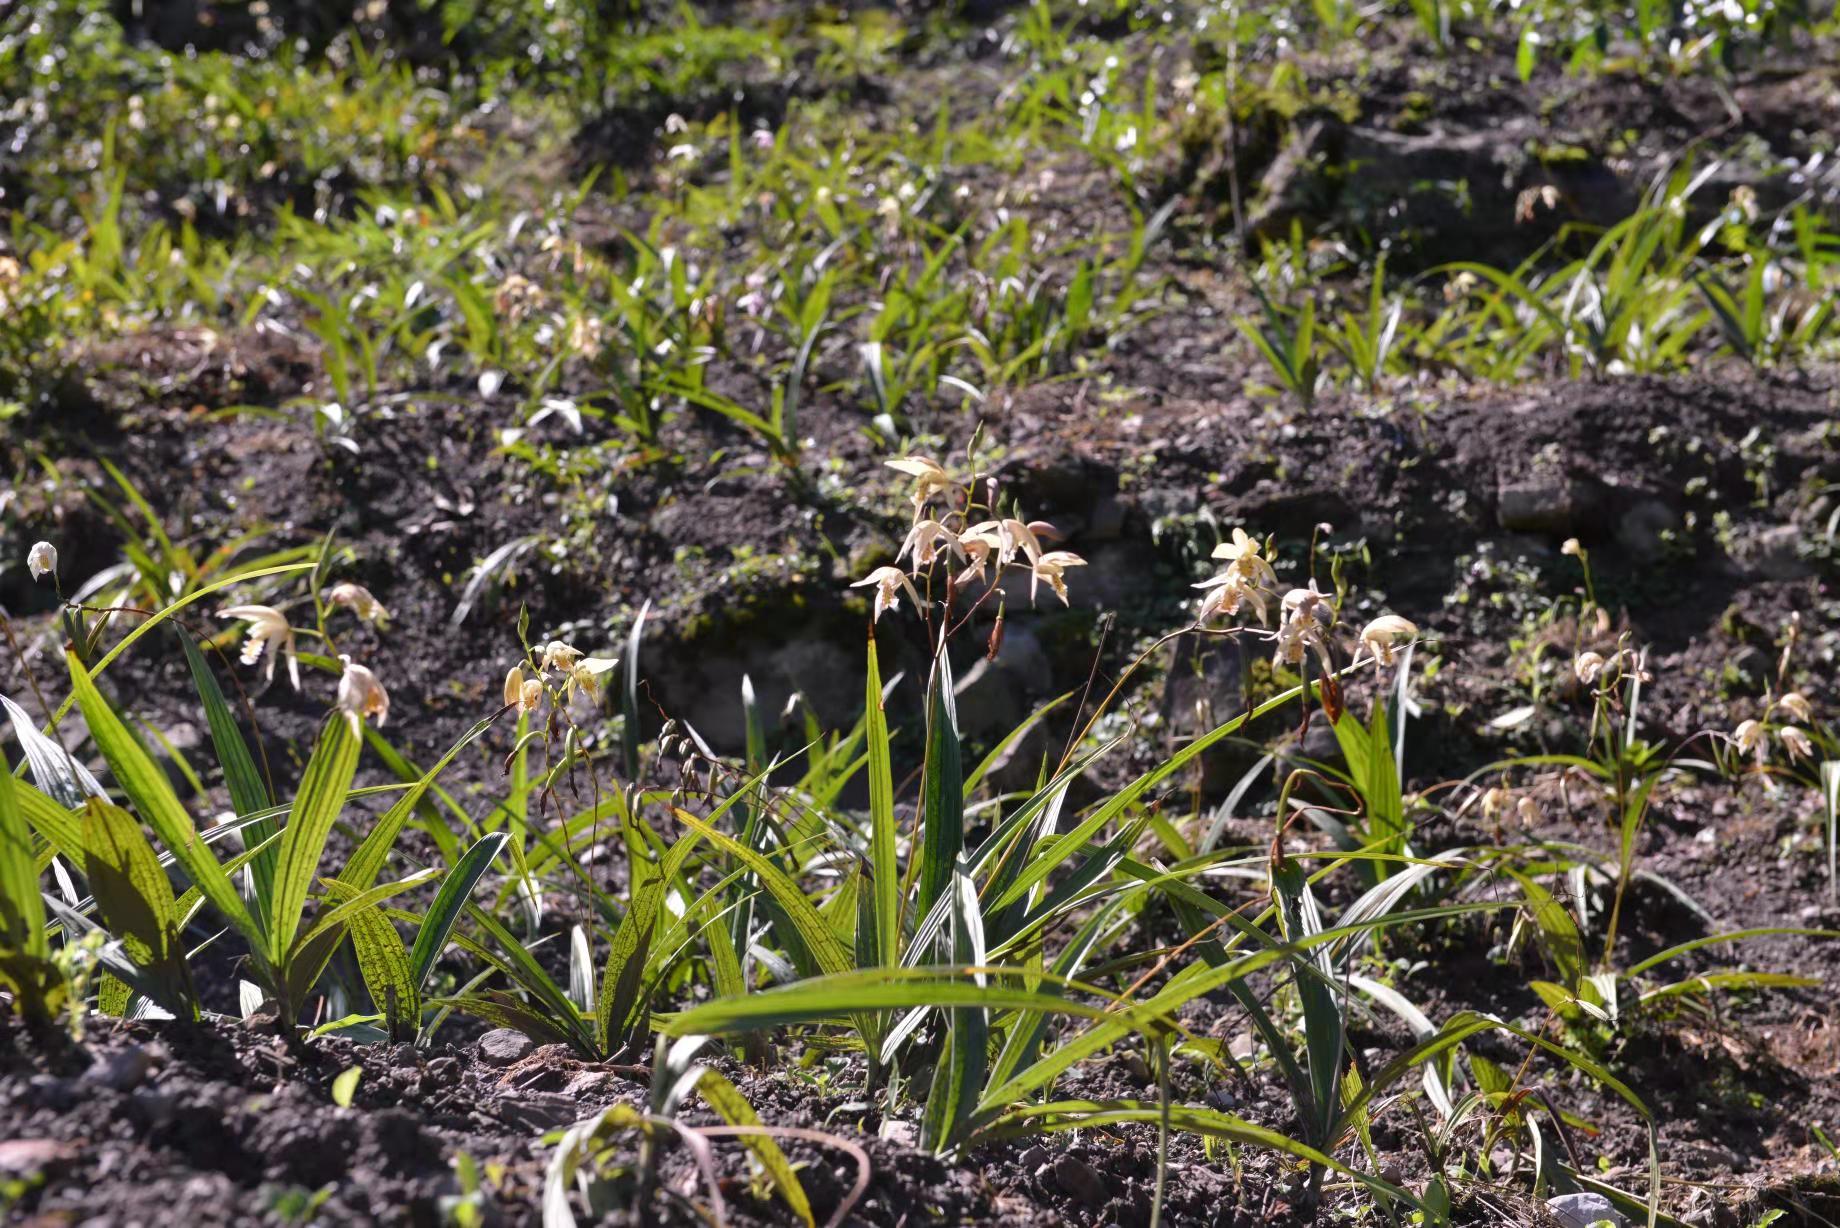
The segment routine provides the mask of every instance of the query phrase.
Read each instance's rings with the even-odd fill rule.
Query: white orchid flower
[[[601,676],[615,669],[619,663],[619,659],[587,656],[580,659],[568,667],[563,689],[565,699],[571,690],[578,689],[592,700],[598,700]]]
[[[898,560],[912,553],[916,572],[932,564],[939,555],[942,546],[961,558],[965,553],[960,537],[937,520],[923,518],[913,525],[896,556]]]
[[[1578,680],[1585,685],[1592,685],[1603,672],[1608,663],[1602,655],[1593,651],[1586,651],[1578,655],[1574,662],[1574,673]]]
[[[1398,615],[1383,615],[1369,622],[1360,633],[1360,643],[1380,665],[1389,666],[1394,665],[1396,657],[1395,642],[1401,638],[1410,639],[1418,634],[1417,625]]]
[[[217,612],[219,618],[246,621],[248,627],[240,658],[244,666],[264,662],[264,680],[272,681],[277,655],[284,655],[287,661],[289,676],[294,689],[299,690],[300,684],[294,632],[287,619],[279,610],[265,605],[252,604],[228,607]]]
[[[1778,731],[1778,738],[1793,759],[1805,759],[1814,757],[1814,745],[1806,732],[1796,725],[1784,725]]]
[[[883,613],[898,606],[898,595],[904,590],[918,611],[922,604],[918,594],[905,572],[898,568],[890,566],[883,566],[875,569],[862,579],[852,583],[850,587],[874,587],[876,591],[874,599],[872,622],[878,621]]]
[[[384,726],[390,706],[388,693],[370,669],[351,660],[349,656],[341,655],[340,660],[344,668],[338,688],[337,707],[351,723],[354,733],[361,731],[363,719],[368,716],[375,716],[379,727]]]
[[[54,574],[57,570],[58,556],[56,548],[49,541],[39,541],[30,548],[27,555],[27,564],[31,577],[35,581],[42,580],[45,576]]]
[[[1045,580],[1066,606],[1070,604],[1064,576],[1067,568],[1086,566],[1085,560],[1076,554],[1065,551],[1054,551],[1041,554],[1034,559],[1031,580],[1031,601],[1034,600],[1039,583]]]
[[[943,467],[929,458],[915,455],[885,462],[886,466],[915,479],[916,487],[912,499],[917,512],[934,493],[950,489],[954,484],[950,476]]]
[[[552,640],[543,648],[539,667],[541,671],[560,670],[566,673],[583,655],[581,651],[560,640]]]
[[[1276,636],[1275,660],[1279,663],[1297,664],[1302,662],[1306,650],[1314,650],[1325,666],[1329,669],[1329,652],[1325,635],[1326,628],[1335,621],[1332,609],[1312,578],[1308,587],[1292,589],[1284,597],[1281,604],[1282,620]]]
[[[386,626],[390,617],[388,611],[368,589],[361,585],[347,581],[335,585],[325,593],[325,598],[329,603],[349,609],[361,619],[380,628]]]

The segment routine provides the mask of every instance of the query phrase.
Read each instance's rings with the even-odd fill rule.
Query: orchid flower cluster
[[[1332,598],[1318,589],[1313,578],[1305,587],[1292,588],[1279,597],[1277,576],[1267,555],[1269,547],[1236,526],[1230,539],[1215,546],[1213,558],[1227,560],[1224,571],[1193,586],[1203,591],[1196,622],[1204,627],[1214,620],[1235,617],[1243,608],[1256,616],[1261,626],[1268,625],[1274,602],[1280,615],[1277,630],[1262,633],[1274,643],[1274,662],[1283,665],[1297,665],[1313,652],[1326,673],[1335,670],[1330,633],[1338,620]],[[1377,665],[1394,665],[1398,642],[1416,637],[1417,625],[1398,615],[1383,615],[1369,622],[1360,633],[1359,643]]]
[[[1772,732],[1792,761],[1812,759],[1816,753],[1815,744],[1804,727],[1815,723],[1812,707],[1806,697],[1799,692],[1789,691],[1767,703],[1763,719],[1748,719],[1740,723],[1729,736],[1731,743],[1743,754],[1761,765],[1768,760],[1770,739]]]
[[[981,506],[996,508],[995,479],[987,479],[987,504],[970,503],[963,509],[935,510],[934,501],[960,487],[939,463],[922,456],[910,456],[886,462],[887,466],[914,479],[912,524],[897,555],[897,564],[906,559],[909,570],[893,565],[878,567],[850,586],[874,588],[873,620],[897,606],[903,593],[919,610],[926,607],[912,581],[943,559],[961,566],[950,577],[953,592],[974,581],[984,584],[986,594],[995,588],[1012,565],[1026,567],[1030,575],[1030,599],[1034,602],[1044,582],[1065,605],[1071,603],[1065,577],[1069,569],[1085,566],[1087,561],[1072,551],[1044,549],[1043,538],[1051,541],[1058,535],[1050,524],[1012,516],[972,521],[970,514]]]
[[[510,667],[504,682],[503,699],[506,709],[515,708],[522,715],[530,715],[540,710],[547,697],[557,709],[565,710],[576,692],[585,695],[592,701],[598,700],[602,676],[617,668],[618,658],[589,656],[566,642],[553,639],[528,660]],[[532,670],[528,677],[525,672],[526,665]]]
[[[281,610],[265,604],[243,604],[218,610],[217,617],[247,624],[240,659],[245,666],[262,665],[264,681],[272,682],[277,661],[285,658],[290,683],[297,692],[301,687],[295,629]],[[342,668],[335,706],[357,730],[366,717],[374,717],[380,727],[386,722],[390,704],[388,692],[372,670],[342,653],[338,657]],[[382,629],[388,622],[388,611],[365,587],[349,581],[332,586],[321,596],[324,604],[350,610],[358,617]]]

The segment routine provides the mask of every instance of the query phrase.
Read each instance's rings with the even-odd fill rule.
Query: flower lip
[[[240,659],[243,664],[252,665],[264,662],[264,679],[272,681],[276,656],[286,656],[290,680],[295,690],[300,690],[300,684],[294,632],[285,615],[273,607],[259,604],[230,606],[218,611],[218,618],[244,621],[249,625]]]

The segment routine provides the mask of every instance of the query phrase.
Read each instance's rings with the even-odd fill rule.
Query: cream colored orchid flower
[[[1035,599],[1038,584],[1045,580],[1066,606],[1070,604],[1064,576],[1067,568],[1085,566],[1085,560],[1076,554],[1065,551],[1053,551],[1041,554],[1034,560],[1031,577],[1031,602]]]
[[[557,670],[567,673],[583,655],[581,651],[560,640],[551,640],[542,651],[539,667],[542,672]]]
[[[1014,518],[1006,518],[999,523],[999,533],[1005,537],[1005,547],[999,559],[1000,565],[1007,566],[1013,559],[1016,551],[1020,549],[1029,560],[1032,566],[1043,557],[1043,549],[1035,532],[1029,524]]]
[[[929,458],[915,455],[885,462],[886,466],[915,479],[916,487],[912,499],[917,513],[935,493],[950,489],[955,483],[943,467]]]
[[[1806,732],[1796,725],[1784,725],[1778,731],[1778,738],[1793,759],[1807,759],[1814,757],[1814,746]]]
[[[1574,673],[1580,683],[1591,686],[1603,672],[1608,663],[1602,655],[1591,650],[1578,654],[1574,662]]]
[[[862,579],[852,583],[849,587],[867,587],[872,586],[876,589],[873,606],[872,622],[877,622],[884,612],[897,607],[899,593],[904,590],[918,611],[922,605],[921,599],[905,572],[898,568],[884,565],[875,569]]]
[[[1417,625],[1398,615],[1383,615],[1373,620],[1364,627],[1359,636],[1360,643],[1373,657],[1378,664],[1392,667],[1396,658],[1395,641],[1401,638],[1410,639],[1418,634]]]
[[[1262,556],[1262,545],[1242,528],[1236,526],[1232,532],[1232,540],[1218,543],[1212,552],[1212,558],[1229,560],[1229,570],[1238,572],[1247,582],[1275,588],[1276,576],[1269,562]]]
[[[1812,708],[1805,696],[1798,692],[1791,691],[1784,694],[1777,701],[1777,706],[1783,709],[1797,722],[1805,724],[1814,722]]]
[[[567,668],[563,691],[565,699],[571,690],[578,689],[592,700],[599,700],[600,677],[618,667],[618,658],[589,657],[581,658]]]
[[[57,570],[58,556],[56,548],[49,541],[39,541],[30,548],[27,555],[27,566],[32,579],[36,581],[42,580],[46,575],[54,574]]]
[[[959,579],[961,585],[966,579],[974,577],[982,582],[986,579],[985,570],[988,563],[1002,554],[1003,538],[995,530],[995,522],[985,522],[984,526],[975,526],[958,536],[959,545],[970,563],[960,572]]]
[[[1729,737],[1742,754],[1752,755],[1760,761],[1764,758],[1767,750],[1767,731],[1760,721],[1748,718],[1738,725]]]
[[[1314,650],[1327,669],[1329,665],[1329,654],[1325,633],[1326,629],[1335,619],[1325,595],[1316,588],[1313,578],[1308,587],[1292,589],[1284,597],[1281,604],[1282,619],[1276,637],[1275,660],[1279,663],[1297,664],[1302,662],[1306,650]]]
[[[249,623],[240,659],[245,666],[264,662],[264,680],[272,681],[277,655],[284,655],[287,661],[289,676],[294,689],[299,690],[300,684],[294,632],[284,614],[270,606],[252,604],[228,607],[218,611],[218,618],[244,621]]]
[[[897,555],[897,561],[912,553],[916,572],[932,564],[939,555],[943,546],[959,557],[964,557],[965,552],[960,537],[937,520],[921,519],[913,525]]]
[[[522,713],[533,712],[540,703],[543,692],[543,686],[540,678],[526,679],[521,666],[513,666],[507,673],[503,689],[503,701],[506,708],[516,708]]]
[[[341,655],[340,660],[344,668],[338,688],[337,706],[351,724],[354,732],[360,732],[363,720],[366,716],[376,716],[379,728],[385,724],[390,706],[388,693],[371,670],[367,667],[353,662],[349,656]]]
[[[1216,615],[1234,616],[1245,605],[1251,605],[1262,625],[1269,621],[1268,596],[1276,584],[1276,576],[1269,562],[1262,556],[1260,543],[1242,529],[1235,527],[1232,540],[1217,544],[1211,557],[1229,560],[1225,570],[1193,587],[1207,591],[1197,615],[1198,621],[1204,622]]]
[[[324,596],[329,603],[350,609],[356,616],[380,628],[386,626],[390,617],[388,611],[367,588],[349,581],[334,585]]]

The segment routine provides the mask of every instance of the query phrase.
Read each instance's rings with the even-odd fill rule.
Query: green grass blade
[[[680,875],[684,861],[702,838],[694,831],[680,838],[664,857],[656,872],[638,889],[611,940],[595,1007],[596,1036],[604,1052],[610,1052],[627,1037],[635,1016],[641,1013],[648,960],[665,894]]]
[[[963,1130],[984,1087],[989,1067],[989,1023],[984,1006],[966,1006],[950,1010],[947,1046],[940,1058],[922,1118],[920,1146],[940,1152],[955,1149],[962,1141]],[[984,940],[978,894],[961,855],[951,885],[951,926],[954,963],[971,968],[981,968],[985,962]],[[987,983],[983,973],[973,972],[973,983],[981,989]]]
[[[771,859],[680,809],[675,812],[680,822],[708,839],[725,853],[736,858],[759,878],[762,887],[783,912],[820,971],[826,975],[852,971],[855,965],[851,954],[796,883]]]
[[[402,829],[441,774],[465,748],[491,728],[494,722],[491,717],[474,724],[426,773],[422,774],[372,828],[339,876],[342,882],[361,889],[369,886],[381,872],[389,853]]]
[[[35,782],[44,793],[68,809],[74,810],[82,806],[86,797],[106,795],[104,789],[94,776],[59,743],[34,727],[28,714],[8,697],[0,694],[0,703],[9,718]]]
[[[795,1169],[775,1140],[763,1131],[759,1133],[743,1132],[738,1136],[742,1144],[771,1181],[775,1192],[799,1220],[809,1228],[814,1224],[813,1212],[807,1195]],[[747,1100],[731,1081],[717,1071],[704,1068],[696,1088],[708,1107],[733,1127],[760,1127],[762,1123]]]

